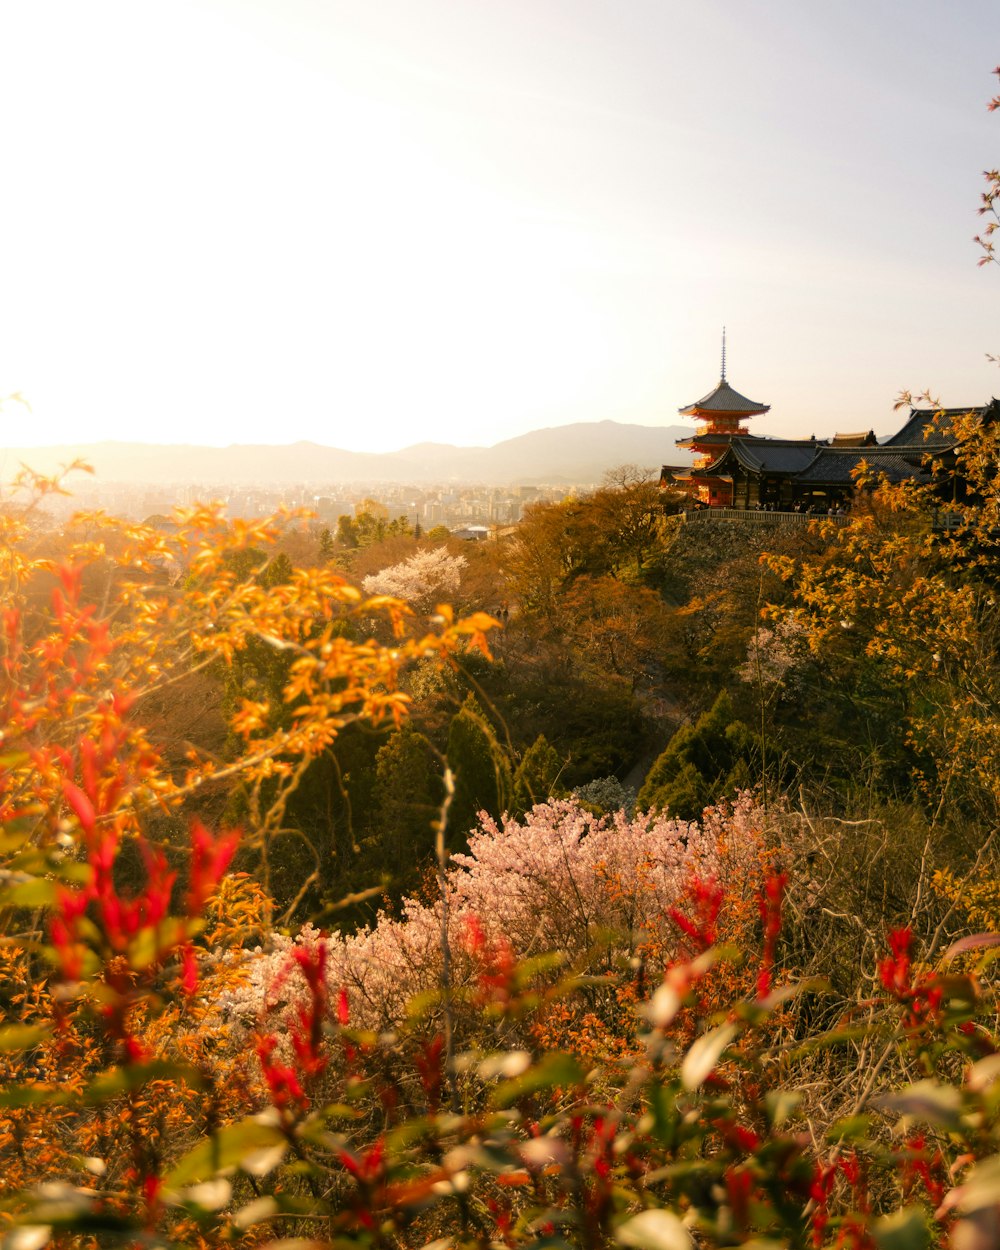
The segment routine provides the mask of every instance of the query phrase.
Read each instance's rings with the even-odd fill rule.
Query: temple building
[[[677,441],[676,446],[693,451],[695,457],[691,471],[672,473],[673,483],[704,504],[721,507],[732,506],[732,482],[718,475],[704,475],[702,471],[713,464],[734,439],[750,437],[745,422],[752,416],[766,413],[770,406],[748,399],[730,386],[726,378],[726,342],[723,330],[721,376],[718,385],[704,397],[678,410],[680,415],[693,417],[701,424],[693,437]]]
[[[957,436],[952,433],[951,420],[957,416],[975,412],[983,422],[1000,420],[1000,402],[994,399],[984,406],[942,409],[911,408],[908,420],[896,434],[880,444],[873,431],[835,435],[829,439],[786,439],[752,435],[745,425],[750,417],[768,412],[770,407],[744,397],[726,381],[724,334],[721,380],[714,390],[696,402],[678,410],[681,415],[694,417],[700,424],[693,436],[676,442],[696,455],[690,471],[664,466],[660,483],[688,493],[695,507],[813,511],[826,511],[848,505],[856,489],[856,471],[863,462],[890,481],[940,479],[942,498],[962,492],[952,472]]]

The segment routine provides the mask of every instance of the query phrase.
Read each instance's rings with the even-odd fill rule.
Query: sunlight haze
[[[595,0],[515,0],[488,4],[417,0],[177,0],[165,3],[2,3],[1,156],[4,168],[0,396],[18,392],[32,406],[3,405],[7,447],[106,440],[201,444],[317,442],[353,450],[388,451],[424,440],[485,446],[538,427],[606,419],[665,427],[718,380],[721,325],[728,326],[729,380],[772,408],[754,431],[800,436],[899,424],[891,406],[900,389],[930,390],[948,404],[981,404],[1000,389],[995,364],[1000,274],[976,265],[982,171],[998,163],[1000,119],[986,112],[1000,45],[1000,9],[982,1],[810,5],[783,0],[600,3]]]

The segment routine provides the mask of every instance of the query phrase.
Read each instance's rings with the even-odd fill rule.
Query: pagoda
[[[678,410],[680,415],[693,417],[700,423],[693,437],[677,440],[676,446],[695,452],[695,459],[690,471],[672,474],[676,485],[704,504],[717,507],[732,506],[732,480],[726,478],[701,476],[698,470],[707,468],[725,451],[732,438],[750,435],[744,423],[752,416],[768,412],[770,406],[751,400],[735,390],[726,380],[726,341],[724,328],[723,332],[720,382],[712,391],[700,399]]]

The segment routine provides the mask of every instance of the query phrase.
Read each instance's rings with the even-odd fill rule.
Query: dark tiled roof
[[[767,412],[770,406],[749,399],[735,391],[724,379],[708,394],[694,403],[678,409],[679,415],[691,415],[699,411],[712,412],[726,412],[751,414]]]
[[[728,432],[715,432],[702,435],[696,434],[683,439],[675,440],[675,446],[683,448],[687,448],[699,445],[724,447],[728,445],[729,439],[733,436]]]
[[[779,439],[749,436],[731,437],[729,445],[717,458],[701,472],[706,475],[719,476],[735,463],[751,473],[774,472],[789,475],[797,473],[815,457],[818,446],[814,439],[804,440]]]
[[[853,486],[854,479],[852,474],[863,461],[874,471],[883,474],[892,482],[926,476],[912,455],[906,456],[900,453],[886,451],[882,448],[866,448],[860,449],[824,447],[818,450],[811,463],[795,474],[796,481],[804,484],[835,483]]]
[[[911,446],[929,449],[950,446],[955,442],[951,427],[953,417],[974,413],[982,416],[997,403],[994,399],[990,405],[974,407],[955,407],[944,409],[911,409],[909,418],[899,431],[886,440],[883,446]]]
[[[830,445],[834,447],[855,447],[876,445],[878,440],[872,429],[867,432],[851,433],[836,433],[830,441]]]

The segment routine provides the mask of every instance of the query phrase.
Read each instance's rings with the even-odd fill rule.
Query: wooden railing
[[[706,508],[686,511],[682,514],[687,523],[697,523],[731,521],[740,521],[763,525],[788,524],[806,524],[812,521],[824,520],[844,524],[849,518],[845,515],[830,515],[825,512],[812,513],[789,511],[774,511],[759,509],[720,508]]]

